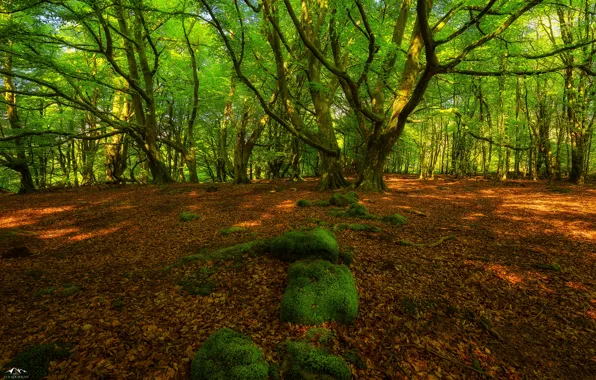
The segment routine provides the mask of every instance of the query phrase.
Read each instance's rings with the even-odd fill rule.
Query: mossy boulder
[[[311,207],[313,205],[312,201],[303,199],[296,201],[296,206],[299,207]]]
[[[6,370],[13,368],[18,368],[26,371],[26,379],[41,379],[47,376],[50,362],[67,358],[71,354],[65,344],[59,342],[57,343],[49,343],[31,346],[26,348],[14,358],[5,366]]]
[[[356,192],[350,192],[343,194],[337,193],[333,195],[329,201],[330,204],[334,206],[341,207],[345,207],[351,204],[359,202],[358,201],[358,196]]]
[[[358,295],[353,277],[347,266],[334,264],[323,260],[303,261],[293,264],[288,270],[289,282],[281,302],[281,321],[309,325],[318,325],[324,322],[333,321],[347,324],[353,322],[357,316],[358,308]]]
[[[404,216],[400,214],[396,213],[382,218],[385,221],[390,223],[390,224],[399,226],[404,225],[408,223],[408,219]]]
[[[325,328],[311,328],[306,332],[305,337],[308,341],[312,342],[316,342],[325,346],[328,346],[332,344],[335,337],[334,333],[330,330]]]
[[[199,351],[196,353],[191,365],[191,380],[268,380],[269,367],[268,363],[264,360],[260,351],[250,338],[230,329],[223,328],[210,336],[205,342]]]
[[[365,206],[361,205],[357,203],[352,203],[347,210],[337,209],[332,209],[329,214],[336,217],[347,217],[365,219],[379,219],[374,215],[369,213]]]
[[[330,201],[322,200],[320,200],[315,202],[315,206],[320,207],[330,207],[331,205]]]
[[[320,227],[307,231],[290,231],[272,240],[270,244],[270,253],[275,257],[281,260],[291,262],[310,258],[327,260],[331,262],[337,262],[339,251],[339,247],[336,238],[329,230]]]
[[[330,353],[323,349],[315,347],[309,343],[300,341],[296,342],[290,341],[285,343],[285,354],[281,368],[284,380],[308,380],[312,379],[331,380],[347,380],[351,379],[351,372],[349,367],[343,359]]]
[[[200,215],[197,214],[189,211],[185,211],[180,213],[179,218],[180,221],[187,222],[195,220],[200,219]]]

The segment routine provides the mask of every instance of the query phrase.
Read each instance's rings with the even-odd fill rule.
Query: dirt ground
[[[347,221],[330,216],[328,207],[297,208],[294,204],[298,199],[328,200],[331,193],[314,192],[315,179],[296,184],[279,181],[263,181],[246,186],[219,185],[219,192],[205,192],[206,185],[136,186],[74,189],[23,196],[0,194],[0,254],[13,246],[27,246],[33,256],[0,260],[0,367],[27,345],[55,341],[71,343],[71,357],[51,364],[50,378],[138,378],[151,379],[188,378],[192,355],[212,332],[222,327],[231,327],[250,336],[271,363],[279,360],[277,346],[287,339],[303,338],[306,327],[279,322],[279,306],[287,279],[287,264],[265,256],[248,258],[241,264],[231,262],[195,263],[164,270],[178,259],[206,248],[212,249],[275,235],[308,225],[311,217],[334,223]],[[578,187],[562,183],[511,181],[496,183],[479,179],[456,180],[447,176],[424,182],[413,177],[391,176],[386,179],[391,191],[385,194],[360,194],[360,202],[376,215],[402,214],[410,220],[405,227],[395,227],[381,221],[367,222],[383,229],[383,233],[340,231],[335,233],[342,247],[354,247],[356,259],[351,268],[360,293],[359,317],[353,326],[327,325],[337,336],[332,349],[340,354],[356,353],[364,363],[350,365],[357,379],[416,378],[482,378],[486,375],[507,379],[595,379],[596,370],[596,190],[592,184]],[[177,283],[180,279],[206,265],[214,267],[215,292],[205,297],[186,294]],[[452,234],[456,238],[432,247],[403,246],[398,242],[432,243]],[[218,230],[234,225],[246,227],[249,231],[223,236]],[[182,223],[178,217],[181,211],[194,211],[201,219]],[[70,283],[82,290],[74,295],[61,294]],[[40,291],[52,287],[56,289],[51,295]],[[283,184],[286,191],[272,191]]]

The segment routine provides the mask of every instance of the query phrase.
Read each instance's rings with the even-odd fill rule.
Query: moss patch
[[[315,206],[320,207],[330,207],[331,205],[330,201],[320,200],[315,202]]]
[[[15,368],[26,370],[27,379],[41,379],[47,376],[50,362],[67,358],[71,354],[64,343],[47,343],[45,344],[37,345],[28,347],[20,353],[10,362],[5,367],[6,369]]]
[[[313,205],[312,201],[303,199],[296,201],[296,206],[299,207],[311,207]]]
[[[348,248],[346,249],[341,251],[339,255],[340,261],[344,264],[349,267],[351,265],[355,258],[355,253],[353,249],[354,248]]]
[[[305,335],[306,339],[312,342],[316,342],[327,346],[333,343],[333,340],[335,336],[331,330],[324,328],[312,328],[307,331]]]
[[[268,363],[264,360],[260,351],[248,337],[232,330],[223,328],[210,336],[205,342],[202,347],[196,354],[191,365],[191,380],[200,380],[227,379],[234,380],[265,380],[268,378],[269,368]]]
[[[396,213],[391,215],[383,217],[382,220],[387,222],[393,225],[395,225],[399,226],[404,225],[408,223],[408,219],[404,216],[400,214]]]
[[[195,220],[200,219],[200,215],[194,213],[189,211],[185,211],[181,213],[180,212],[179,219],[180,221],[187,222]]]
[[[65,284],[61,292],[62,296],[69,297],[79,293],[80,291],[81,293],[81,289],[79,286],[71,284]]]
[[[273,256],[284,261],[293,261],[310,258],[315,258],[327,260],[331,262],[337,262],[339,251],[339,247],[336,238],[330,231],[323,228],[316,228],[309,231],[291,231],[272,240],[270,244],[270,251]]]
[[[54,293],[56,291],[56,287],[51,287],[47,288],[41,289],[34,293],[34,297],[41,297],[46,295],[50,295]]]
[[[226,236],[235,233],[247,231],[247,229],[243,227],[237,226],[232,226],[230,227],[221,229],[220,232],[221,235]]]
[[[379,228],[371,225],[365,224],[351,224],[341,223],[334,226],[334,230],[346,230],[365,232],[380,232],[383,231]]]
[[[269,240],[256,240],[236,245],[215,250],[211,252],[202,249],[199,253],[179,258],[174,264],[168,266],[163,270],[168,270],[174,267],[182,266],[192,262],[201,261],[224,261],[228,260],[241,261],[244,254],[255,256],[263,254],[269,249]]]
[[[365,206],[361,205],[357,203],[352,203],[347,210],[336,209],[332,209],[330,212],[331,215],[337,217],[346,217],[366,219],[379,219],[374,215],[369,213]]]
[[[289,282],[281,302],[281,321],[309,325],[316,325],[329,321],[336,321],[347,324],[355,320],[358,310],[358,296],[353,276],[346,265],[338,265],[322,260],[308,262],[299,262],[292,265],[289,269]]]
[[[218,268],[216,267],[205,267],[196,272],[191,274],[181,279],[178,283],[182,288],[185,291],[189,294],[194,295],[208,296],[215,290],[216,284],[209,279],[217,272]]]
[[[345,207],[351,204],[359,202],[358,201],[358,196],[356,192],[347,192],[349,193],[341,194],[337,193],[333,195],[329,201],[330,204],[334,206],[341,207]]]
[[[331,354],[324,350],[305,342],[290,342],[285,343],[285,353],[282,368],[283,378],[290,380],[318,379],[339,380],[347,380],[351,379],[351,375],[350,368],[342,358]]]

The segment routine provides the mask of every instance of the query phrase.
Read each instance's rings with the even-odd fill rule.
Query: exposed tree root
[[[435,247],[441,244],[446,241],[455,239],[455,235],[449,235],[444,237],[443,237],[436,241],[436,242],[424,244],[413,243],[408,241],[402,240],[399,241],[398,244],[403,246],[424,247]]]

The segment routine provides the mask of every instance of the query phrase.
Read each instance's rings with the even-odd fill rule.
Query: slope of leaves
[[[328,200],[332,194],[315,192],[314,180],[293,185],[298,191],[271,192],[282,181],[262,182],[245,186],[219,185],[220,192],[207,193],[204,185],[177,184],[169,194],[153,186],[106,189],[84,188],[24,196],[0,195],[0,253],[19,244],[27,247],[33,256],[0,260],[0,366],[5,365],[26,347],[52,342],[71,343],[70,356],[50,363],[49,378],[189,378],[191,358],[208,336],[224,326],[251,337],[269,363],[279,363],[278,346],[287,340],[303,340],[308,327],[279,322],[280,303],[287,281],[287,264],[266,255],[245,255],[242,260],[219,258],[191,261],[164,271],[180,258],[258,239],[267,239],[307,225],[312,218],[321,218],[338,225],[346,220],[330,216],[323,207],[296,208],[298,199]],[[594,344],[596,316],[596,192],[592,186],[576,187],[557,183],[571,192],[553,192],[545,182],[508,181],[500,184],[476,179],[455,181],[447,177],[425,182],[407,177],[388,177],[389,194],[360,194],[360,201],[373,215],[403,214],[410,222],[399,228],[378,220],[366,221],[384,232],[371,234],[346,229],[335,232],[341,248],[352,247],[356,257],[350,267],[359,290],[360,310],[354,325],[324,324],[334,335],[330,351],[349,360],[353,376],[364,379],[405,378],[478,378],[480,371],[496,378],[590,378],[596,371]],[[209,280],[218,286],[209,296],[191,295],[178,284],[179,280],[216,266]],[[224,236],[218,231],[231,225],[247,228],[251,232]],[[450,235],[456,236],[436,246],[402,246],[398,242],[431,243]],[[177,217],[185,210],[201,215],[200,219],[184,224]],[[67,297],[60,293],[72,283],[83,291]]]

